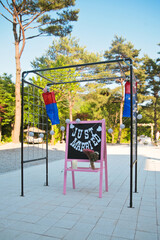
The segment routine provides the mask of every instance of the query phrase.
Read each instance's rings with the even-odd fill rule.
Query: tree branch
[[[26,3],[26,0],[23,0],[22,6],[23,5],[20,12],[19,13],[20,15],[23,11]]]
[[[11,9],[9,10],[13,10],[10,8],[10,5],[8,1],[9,0],[6,0],[7,3],[9,8]]]
[[[13,22],[8,18],[1,13],[0,14],[0,15],[13,24]]]
[[[32,18],[33,19],[22,27],[27,28],[28,24],[29,25],[36,19],[46,11],[41,12],[43,13],[38,13],[37,15]]]
[[[21,39],[21,27],[19,27],[19,43]],[[22,22],[22,15],[20,15],[20,22]]]
[[[45,24],[41,24],[39,25],[38,25],[34,27],[27,27],[25,30],[25,31],[29,29],[35,29],[40,27],[44,25]],[[47,24],[47,23],[46,22],[46,24]]]
[[[25,38],[25,40],[31,39],[39,36],[43,34],[44,33],[42,33],[29,37]],[[22,40],[23,40],[23,39],[22,38]]]
[[[1,5],[13,16],[13,13],[3,4],[1,0],[0,1]]]

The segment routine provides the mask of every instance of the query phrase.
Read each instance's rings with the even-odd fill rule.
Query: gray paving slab
[[[130,149],[128,145],[107,146],[108,160],[109,192],[105,192],[104,187],[102,199],[98,197],[98,187],[99,175],[96,173],[76,173],[76,189],[72,189],[71,174],[68,173],[67,184],[67,193],[63,196],[63,175],[64,159],[57,161],[51,161],[49,164],[49,186],[45,186],[45,164],[27,167],[24,171],[24,197],[20,197],[20,170],[10,171],[0,175],[0,239],[5,240],[23,240],[27,239],[38,240],[55,240],[59,239],[66,240],[124,240],[136,240],[149,239],[160,240],[160,163],[160,148],[152,146],[139,146],[138,151],[138,193],[133,193],[133,208],[129,208],[129,159]]]

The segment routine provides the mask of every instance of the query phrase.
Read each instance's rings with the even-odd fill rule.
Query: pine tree
[[[138,57],[140,50],[135,49],[133,44],[130,42],[126,42],[126,39],[123,38],[116,35],[113,40],[109,49],[110,50],[106,50],[104,54],[104,58],[108,60],[123,58],[131,58],[133,61],[133,65],[135,69],[139,67],[139,62],[141,61]],[[124,96],[124,78],[120,78],[122,79],[115,81],[121,85],[121,94],[120,111],[119,116],[120,114],[119,121],[120,126],[122,123],[123,112]],[[116,65],[110,65],[110,68],[114,74],[119,68],[121,76],[125,77],[126,76],[127,76],[129,72],[129,69],[126,64],[126,66],[121,66],[120,62]],[[118,136],[117,143],[120,143],[121,139],[121,128],[119,128],[119,132]],[[135,73],[137,73],[136,70]]]
[[[78,40],[70,35],[71,36],[61,38],[57,41],[54,41],[52,45],[49,48],[46,54],[39,58],[36,58],[32,63],[33,67],[36,68],[46,68],[46,65],[48,68],[55,67],[69,65],[79,64],[99,61],[101,57],[100,56],[99,54],[89,53],[85,48],[85,47],[79,45],[79,40]],[[62,103],[63,104],[59,106],[62,110],[64,105],[69,109],[69,116],[68,116],[71,121],[73,120],[73,109],[75,102],[76,96],[78,91],[82,91],[82,90],[79,83],[70,83],[69,84],[59,85],[58,85],[57,89],[55,85],[54,87],[54,91],[56,91],[57,98],[59,99],[59,103],[58,104]],[[76,69],[71,68],[73,69],[64,69],[56,71],[54,71],[54,80],[57,82],[68,82],[75,81],[79,74],[76,70]],[[44,76],[50,77],[50,73],[45,72],[47,73],[42,73],[46,75]]]
[[[77,21],[77,17],[79,10],[73,10],[72,8],[75,4],[75,0],[61,0],[57,1],[53,0],[25,0],[27,1],[19,0],[11,0],[7,1],[0,1],[1,8],[2,6],[6,12],[6,14],[0,13],[0,15],[6,19],[12,26],[14,38],[15,48],[16,72],[15,97],[15,122],[14,127],[13,142],[19,142],[20,129],[21,117],[21,108],[20,85],[20,81],[21,67],[20,60],[25,47],[26,40],[35,38],[43,35],[48,36],[52,35],[57,36],[65,36],[72,31],[72,27],[70,24],[71,21]],[[26,33],[28,32],[32,34],[28,36]]]
[[[154,60],[150,58],[147,56],[145,56],[144,59],[144,63],[142,67],[145,71],[146,76],[147,75],[145,83],[144,93],[148,98],[147,97],[148,102],[145,104],[143,108],[147,111],[149,115],[147,116],[149,117],[151,122],[154,122],[154,140],[156,144],[157,142],[157,140],[156,135],[158,131],[158,123],[160,115],[159,113],[160,111],[160,98],[159,94],[160,88],[160,70],[159,59]]]

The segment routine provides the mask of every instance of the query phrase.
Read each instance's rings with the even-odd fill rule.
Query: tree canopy
[[[129,73],[129,66],[126,64],[119,64],[103,64],[100,66],[94,65],[80,68],[60,69],[55,70],[54,74],[48,71],[42,72],[45,77],[53,80],[55,82],[62,83],[57,85],[51,86],[51,90],[54,90],[59,111],[59,116],[61,120],[61,125],[65,125],[65,119],[75,120],[77,118],[84,120],[106,119],[106,125],[107,129],[112,128],[114,133],[107,134],[107,141],[112,143],[119,142],[129,142],[130,137],[129,120],[125,122],[125,129],[121,130],[120,125],[124,121],[123,117],[124,91],[125,78]],[[155,61],[147,56],[139,58],[140,50],[135,49],[133,44],[120,37],[116,36],[108,50],[103,53],[106,60],[128,57],[133,59],[134,76],[137,81],[138,111],[144,117],[138,122],[145,123],[154,123],[154,140],[156,141],[156,135],[160,128],[159,114],[160,110],[160,97],[159,93],[160,89],[160,61],[158,57]],[[39,58],[35,58],[32,62],[32,66],[37,69],[50,68],[93,62],[98,62],[102,60],[102,56],[98,53],[88,52],[84,46],[80,46],[79,41],[70,35],[67,37],[63,37],[53,42],[46,52]],[[3,139],[6,137],[5,131],[11,135],[15,114],[14,102],[16,101],[14,92],[15,86],[11,81],[11,77],[4,74],[0,79],[0,95],[2,96],[0,99],[0,134],[2,131]],[[47,82],[46,80],[42,79],[40,75],[29,80],[43,88],[44,88]],[[38,110],[32,110],[32,90],[26,87],[25,91],[30,91],[29,100],[30,112]],[[138,129],[138,134],[149,135],[149,130],[142,127]],[[56,134],[56,140],[59,140],[61,133],[59,125],[55,130]],[[74,83],[75,80],[89,80],[91,78],[91,82]],[[119,79],[111,81],[106,77],[117,77],[118,75]],[[28,116],[24,115],[24,119],[27,121]],[[62,84],[63,82],[71,82],[68,84]],[[24,109],[29,108],[25,104]],[[92,81],[94,79],[100,79],[97,81]],[[26,103],[28,100],[28,96],[26,96]],[[40,101],[44,100],[40,96]],[[35,105],[39,103],[34,102]],[[32,113],[31,118],[32,121]]]
[[[66,35],[72,31],[72,25],[69,23],[76,20],[77,22],[79,10],[72,9],[75,5],[75,0],[61,0],[57,1],[53,0],[32,0],[28,1],[18,0],[10,0],[5,2],[0,0],[0,5],[4,10],[5,14],[0,11],[0,15],[13,25],[12,26],[15,46],[16,76],[15,93],[15,118],[13,138],[13,142],[19,142],[20,129],[21,113],[20,83],[21,66],[20,61],[23,51],[25,46],[26,40],[31,39],[44,35],[48,36],[52,35],[61,37]]]

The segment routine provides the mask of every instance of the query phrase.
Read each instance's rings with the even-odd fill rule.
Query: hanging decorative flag
[[[128,80],[125,84],[125,95],[124,106],[123,113],[123,117],[130,117],[131,105],[131,100],[130,87],[130,83]]]
[[[123,117],[130,117],[131,115],[131,96],[130,87],[130,83],[128,80],[125,85],[125,98],[124,102]],[[137,92],[136,94],[137,88],[137,81],[133,86],[133,114],[135,117],[136,111],[136,96]]]
[[[55,98],[55,96],[54,92],[48,92],[44,91],[43,95],[42,93],[43,97],[46,107],[46,111],[48,116],[51,121],[52,125],[57,124],[59,124],[60,123],[58,115],[58,110]]]

